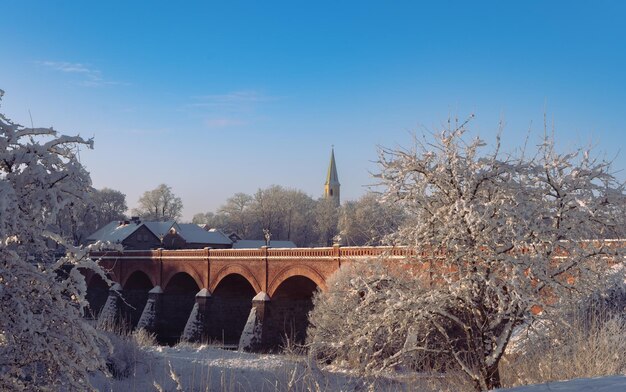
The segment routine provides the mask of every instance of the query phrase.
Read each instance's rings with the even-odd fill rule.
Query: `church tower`
[[[324,197],[333,199],[336,206],[340,206],[340,184],[338,179],[337,170],[335,162],[334,151],[334,146],[331,151],[330,163],[328,169],[327,176],[324,188]]]

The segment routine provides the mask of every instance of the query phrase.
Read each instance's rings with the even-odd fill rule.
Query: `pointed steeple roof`
[[[335,162],[334,151],[334,146],[331,150],[331,154],[330,163],[328,169],[325,185],[335,184],[339,184],[338,176]]]

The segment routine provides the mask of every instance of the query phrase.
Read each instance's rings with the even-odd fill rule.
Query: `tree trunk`
[[[501,383],[498,364],[496,362],[496,364],[492,366],[487,368],[487,376],[486,383],[489,391],[490,390],[497,388],[501,388]]]

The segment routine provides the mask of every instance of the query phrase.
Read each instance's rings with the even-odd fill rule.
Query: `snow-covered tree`
[[[477,390],[485,390],[500,386],[498,365],[516,327],[549,313],[557,301],[567,299],[589,287],[607,266],[603,256],[612,256],[615,252],[604,239],[624,237],[620,220],[625,211],[624,185],[619,183],[611,173],[609,163],[594,158],[588,150],[581,149],[565,154],[557,152],[552,137],[544,137],[536,149],[507,154],[501,153],[499,139],[491,152],[485,152],[486,145],[481,139],[466,140],[466,124],[455,123],[438,135],[416,141],[414,149],[380,149],[381,173],[377,176],[387,188],[385,198],[404,207],[411,222],[399,230],[395,238],[398,243],[412,246],[430,265],[432,290],[416,299],[417,320],[426,322],[442,337],[445,344],[441,351],[452,355],[460,368],[470,377]],[[418,345],[404,352],[422,349]]]
[[[162,184],[152,190],[144,192],[138,201],[139,207],[133,210],[133,214],[140,216],[146,220],[166,221],[179,219],[182,215],[183,204],[181,198],[175,195],[170,187],[164,184]]]
[[[307,331],[307,343],[310,349],[310,354],[319,362],[346,367],[361,374],[369,375],[383,372],[391,367],[402,367],[421,371],[431,365],[428,351],[405,352],[405,346],[419,342],[424,347],[437,348],[437,342],[425,326],[419,326],[416,322],[420,314],[416,299],[426,292],[427,288],[420,285],[396,263],[389,263],[383,259],[371,259],[366,261],[361,261],[344,264],[327,282],[327,289],[316,293],[314,297],[314,307],[309,316],[309,327]],[[447,359],[439,357],[439,363],[444,363]]]
[[[207,225],[211,228],[215,228],[224,229],[224,231],[229,232],[229,223],[224,215],[220,213],[207,212],[205,213],[199,213],[195,214],[192,218],[192,223],[200,225]]]
[[[94,142],[77,137],[60,136],[51,128],[31,128],[20,126],[0,113],[0,315],[0,390],[85,390],[90,388],[87,371],[102,368],[101,355],[98,346],[101,342],[95,330],[84,321],[81,314],[86,292],[85,282],[77,267],[98,268],[86,255],[86,250],[75,249],[69,244],[64,244],[70,252],[58,261],[54,259],[50,246],[50,242],[63,242],[54,229],[59,212],[85,198],[90,188],[90,178],[76,158],[75,151],[80,144],[92,148]],[[68,264],[72,269],[61,269]]]

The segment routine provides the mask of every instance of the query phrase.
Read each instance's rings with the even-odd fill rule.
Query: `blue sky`
[[[64,133],[95,137],[95,150],[80,153],[96,188],[110,187],[124,192],[131,208],[143,192],[166,182],[183,200],[186,220],[196,213],[215,210],[234,192],[252,193],[273,183],[300,189],[317,198],[322,193],[331,145],[335,148],[343,199],[357,199],[373,181],[368,173],[376,170],[376,146],[409,146],[412,132],[437,131],[450,116],[464,119],[474,112],[473,131],[491,142],[502,119],[506,125],[503,136],[506,148],[519,147],[531,128],[534,141],[543,133],[544,112],[563,148],[592,144],[614,162],[616,171],[626,169],[625,152],[619,153],[626,139],[624,115],[626,103],[626,3],[619,1],[565,1],[313,2],[148,2],[0,1],[0,88],[6,91],[1,111],[20,123],[30,124],[29,110],[36,126],[53,126]]]

